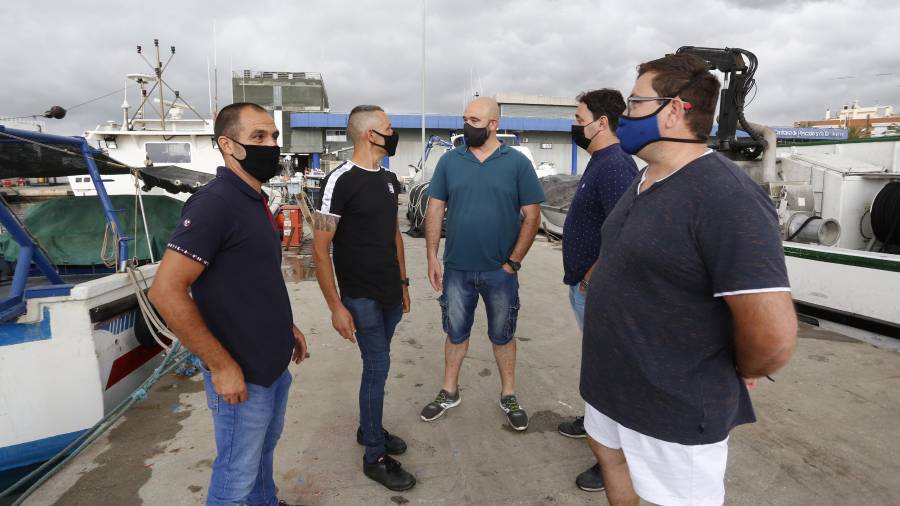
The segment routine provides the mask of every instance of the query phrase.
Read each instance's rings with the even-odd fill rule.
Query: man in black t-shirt
[[[767,194],[733,162],[706,147],[720,86],[704,61],[692,55],[671,55],[638,66],[638,77],[616,131],[623,149],[649,163],[616,205],[603,224],[601,248],[586,299],[580,390],[586,403],[585,428],[603,474],[609,503],[616,505],[638,504],[638,497],[655,504],[722,505],[729,432],[737,425],[755,421],[748,391],[759,379],[785,366],[795,348],[797,328],[775,210]]]
[[[393,130],[385,112],[378,106],[356,106],[348,117],[347,131],[354,145],[353,157],[327,175],[322,184],[323,191],[321,208],[314,216],[314,255],[318,282],[331,312],[333,327],[345,338],[358,344],[363,361],[363,371],[359,393],[360,425],[355,438],[366,448],[363,463],[364,474],[391,490],[408,490],[416,484],[415,477],[404,470],[391,456],[404,453],[407,445],[402,439],[387,432],[382,426],[384,389],[390,366],[390,344],[394,331],[402,316],[410,307],[402,237],[399,230],[397,214],[400,185],[395,174],[381,167],[381,159],[395,153],[399,134]],[[333,244],[333,267],[328,248]],[[340,293],[335,286],[335,273]]]

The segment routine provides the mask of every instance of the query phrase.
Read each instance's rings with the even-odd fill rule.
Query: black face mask
[[[489,135],[488,131],[488,127],[478,128],[466,123],[465,122],[463,131],[464,133],[464,139],[467,146],[472,147],[481,147],[487,140]]]
[[[229,139],[244,148],[246,154],[243,160],[236,159],[243,170],[262,183],[266,182],[280,172],[281,168],[280,161],[280,146],[257,145],[253,144],[247,145],[243,144],[233,139]]]
[[[399,140],[399,134],[396,130],[390,135],[386,135],[379,132],[375,130],[371,130],[375,133],[380,136],[384,139],[384,145],[371,143],[382,148],[387,152],[387,156],[391,157],[395,155],[397,147]]]
[[[571,131],[572,137],[575,144],[586,151],[587,151],[589,146],[593,139],[599,132],[599,131],[594,134],[591,138],[587,138],[584,133],[586,126],[587,126],[599,120],[595,120],[587,125],[571,125]]]

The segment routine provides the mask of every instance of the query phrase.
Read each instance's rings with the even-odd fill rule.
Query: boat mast
[[[165,131],[165,117],[167,113],[164,99],[164,95],[162,75],[163,68],[160,60],[159,45],[158,39],[154,39],[154,43],[156,56],[156,68],[155,66],[159,96],[161,115],[160,114],[161,129]],[[174,54],[174,47],[172,47],[172,54]]]
[[[217,64],[217,38],[216,21],[214,18],[213,23],[213,31],[214,53],[213,63],[214,83],[214,88],[215,92],[214,97],[214,108],[211,117],[214,121],[217,115],[218,109],[218,87]]]
[[[422,160],[422,167],[424,167],[426,144],[426,107],[425,103],[426,95],[426,7],[427,1],[422,1],[422,39],[421,72],[421,138]]]

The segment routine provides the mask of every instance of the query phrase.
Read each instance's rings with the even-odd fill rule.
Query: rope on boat
[[[147,324],[148,329],[156,342],[167,352],[171,351],[170,346],[159,336],[161,335],[166,338],[171,342],[177,342],[178,338],[166,325],[158,315],[149,300],[145,290],[149,288],[149,284],[141,271],[130,264],[126,266],[126,272],[133,288],[142,314]]]
[[[409,189],[409,193],[408,218],[410,222],[409,234],[415,233],[420,237],[425,233],[425,221],[429,196],[428,191],[430,187],[430,181],[415,185]]]
[[[118,264],[118,247],[111,247],[110,236],[111,228],[110,223],[107,222],[104,229],[104,234],[100,253],[100,257],[102,261],[107,268],[115,268]]]

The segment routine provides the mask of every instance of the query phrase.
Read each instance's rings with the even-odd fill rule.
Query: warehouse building
[[[573,144],[570,133],[576,105],[574,100],[555,97],[537,97],[497,95],[501,110],[500,132],[515,134],[520,144],[529,148],[537,165],[544,163],[553,165],[558,173],[571,173],[575,170],[583,170],[588,158],[586,153]],[[314,112],[294,112],[290,118],[290,140],[286,142],[300,158],[303,167],[313,169],[324,168],[322,160],[343,160],[352,156],[351,144],[346,132],[348,113]],[[399,133],[400,138],[396,155],[383,164],[402,177],[411,175],[411,166],[418,166],[422,150],[422,116],[415,114],[392,114],[388,111],[393,128]],[[449,141],[454,136],[462,133],[463,124],[461,113],[456,115],[425,115],[425,139],[437,136]]]
[[[331,113],[327,91],[321,74],[309,72],[281,72],[245,70],[232,73],[233,101],[255,103],[270,111],[281,131],[282,153],[291,154],[295,170],[326,169],[334,163],[352,156],[351,144],[346,133],[347,113]],[[496,96],[501,109],[500,132],[515,134],[520,144],[530,149],[536,165],[551,164],[558,173],[573,173],[584,168],[588,158],[586,153],[575,146],[571,140],[570,129],[577,104],[573,98],[500,94]],[[417,114],[389,114],[393,127],[401,134],[397,154],[389,160],[384,165],[403,177],[411,174],[410,166],[418,166],[422,151],[422,116]],[[449,141],[453,136],[462,133],[463,124],[460,111],[452,115],[427,114],[425,118],[426,139],[436,136]],[[429,159],[430,166],[435,160]]]

